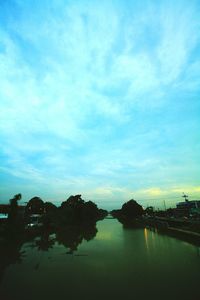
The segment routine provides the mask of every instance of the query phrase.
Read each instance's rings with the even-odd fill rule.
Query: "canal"
[[[96,227],[88,229],[84,232],[71,228],[64,232],[54,235],[39,237],[24,243],[7,246],[0,250],[0,296],[0,300],[37,299],[133,299],[200,299],[199,285],[200,275],[200,249],[196,246],[169,236],[145,229],[126,229],[115,219],[106,219],[98,222]]]

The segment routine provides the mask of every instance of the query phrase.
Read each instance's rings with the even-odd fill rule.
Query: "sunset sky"
[[[125,201],[133,198],[145,206],[150,205],[162,208],[164,198],[168,207],[181,200],[182,192],[188,193],[191,199],[200,199],[200,5],[200,1],[112,0],[101,1],[68,0],[8,0],[0,2],[0,203],[6,203],[16,193],[22,193],[24,202],[37,195],[45,201],[52,201],[57,205],[72,194],[82,194],[83,199],[92,200],[103,208],[117,208]]]

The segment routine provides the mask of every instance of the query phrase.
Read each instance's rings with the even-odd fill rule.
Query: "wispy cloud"
[[[0,106],[1,174],[7,188],[2,190],[4,200],[10,193],[23,192],[28,198],[32,190],[48,195],[52,194],[57,201],[69,193],[84,192],[86,196],[95,199],[108,198],[112,201],[127,198],[137,192],[143,195],[146,189],[148,196],[168,190],[175,194],[174,186],[198,186],[199,175],[198,166],[200,144],[198,140],[200,103],[198,98],[200,71],[198,1],[163,1],[159,2],[139,1],[130,2],[118,1],[50,1],[37,2],[33,7],[31,1],[17,1],[1,2],[0,17]]]

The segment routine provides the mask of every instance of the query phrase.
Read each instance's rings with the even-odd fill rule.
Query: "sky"
[[[145,207],[149,205],[162,208],[165,199],[167,207],[181,201],[182,192],[188,193],[190,199],[200,199],[200,171],[199,167],[200,145],[200,1],[142,0],[70,0],[0,0],[0,199],[0,203],[7,203],[14,194],[22,193],[22,201],[27,201],[34,196],[39,196],[45,201],[51,201],[58,205],[71,195],[81,194],[83,199],[95,201],[102,208],[119,208],[121,204],[133,198]]]

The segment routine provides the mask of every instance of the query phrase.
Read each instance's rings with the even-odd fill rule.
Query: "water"
[[[1,251],[1,277],[0,290],[1,300],[31,299],[124,299],[200,299],[199,292],[200,266],[200,249],[192,244],[145,229],[125,229],[116,219],[106,219],[97,223],[98,232],[93,228],[83,233],[77,231],[66,239],[66,232],[56,237],[54,235],[42,239],[38,238],[22,245],[18,244],[7,251]],[[16,263],[17,259],[22,260]]]

